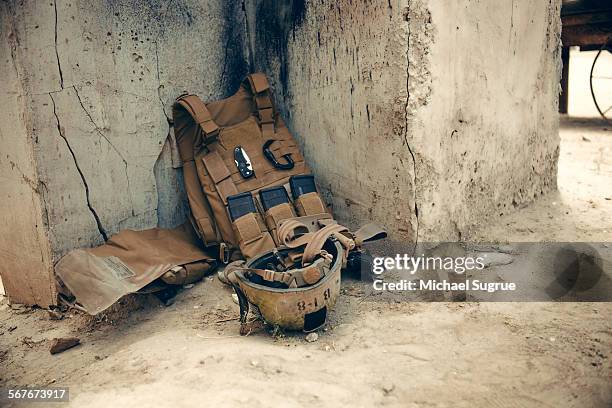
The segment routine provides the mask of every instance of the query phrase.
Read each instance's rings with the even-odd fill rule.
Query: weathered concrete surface
[[[498,217],[532,201],[537,197],[556,188],[557,165],[559,150],[557,105],[560,73],[560,1],[542,2],[458,2],[431,1],[411,4],[409,15],[410,36],[409,53],[409,101],[407,113],[409,124],[408,138],[417,159],[417,201],[420,212],[419,233],[423,240],[469,238],[474,225],[482,225],[492,217]]]
[[[415,228],[413,159],[406,141],[406,120],[405,109],[407,94],[406,83],[408,31],[399,2],[352,2],[346,1],[318,3],[258,1],[248,3],[250,39],[256,44],[253,54],[255,67],[268,73],[273,79],[277,103],[300,142],[321,186],[332,201],[335,214],[344,222],[355,225],[372,218],[390,227],[396,236],[411,237]]]
[[[10,302],[19,303],[35,303],[46,306],[54,303],[54,288],[52,276],[51,252],[43,223],[44,209],[41,204],[41,200],[48,192],[45,185],[37,177],[34,159],[32,141],[26,135],[30,125],[21,77],[22,73],[15,52],[19,45],[19,39],[16,35],[8,11],[9,5],[3,1],[0,5],[0,70],[3,74],[0,89],[2,104],[0,111],[0,144],[2,148],[0,156],[0,172],[1,176],[0,193],[0,273],[2,280],[0,284],[8,294]]]
[[[247,0],[248,27],[254,67],[270,73],[276,86],[276,100],[302,145],[323,188],[328,191],[338,217],[352,225],[370,218],[388,227],[393,239],[397,242],[469,238],[471,227],[528,202],[555,187],[558,141],[556,112],[559,69],[560,2],[446,2],[439,0],[401,0],[385,2],[322,2]]]
[[[13,21],[22,44],[17,50],[23,67],[26,101],[31,110],[32,126],[28,135],[33,139],[39,177],[51,193],[43,198],[48,209],[49,237],[55,258],[74,248],[99,244],[105,237],[125,228],[141,229],[156,226],[173,226],[186,219],[180,176],[170,166],[169,148],[162,149],[169,130],[168,119],[171,102],[186,89],[208,99],[223,97],[234,89],[247,69],[243,54],[244,14],[239,6],[221,1],[112,1],[108,2],[55,0],[50,2],[26,1],[15,5],[6,18]]]
[[[105,238],[125,228],[171,227],[184,222],[187,210],[180,171],[172,168],[169,145],[165,144],[170,127],[171,104],[178,95],[186,91],[197,93],[204,99],[218,99],[234,92],[247,71],[244,13],[239,3],[216,0],[145,1],[129,0],[96,1],[53,0],[45,1],[2,1],[2,45],[0,57],[6,77],[1,86],[6,107],[1,110],[2,142],[3,195],[10,198],[2,201],[2,235],[0,248],[5,270],[25,271],[17,282],[1,271],[8,294],[20,293],[18,288],[43,282],[48,288],[39,295],[14,298],[15,302],[49,304],[54,291],[50,264],[71,249],[101,244]]]

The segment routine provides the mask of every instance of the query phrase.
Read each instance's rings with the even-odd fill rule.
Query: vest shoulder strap
[[[269,84],[266,75],[260,72],[258,73],[254,73],[247,76],[247,81],[248,81],[252,91],[257,94],[265,91],[269,89]]]
[[[177,103],[185,109],[191,116],[195,122],[199,125],[203,132],[205,137],[204,139],[204,143],[211,141],[217,137],[219,129],[219,126],[214,121],[210,112],[202,100],[197,95],[183,95],[177,98]]]

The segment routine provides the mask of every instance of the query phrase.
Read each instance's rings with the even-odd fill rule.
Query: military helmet
[[[291,258],[293,249],[283,248],[267,252],[254,257],[241,267],[236,268],[231,275],[230,280],[239,298],[242,328],[245,327],[249,306],[253,306],[266,323],[293,330],[314,331],[326,323],[328,312],[335,304],[340,292],[341,271],[345,250],[338,240],[332,237],[326,240],[320,253],[311,263],[295,268],[284,268],[287,259]]]

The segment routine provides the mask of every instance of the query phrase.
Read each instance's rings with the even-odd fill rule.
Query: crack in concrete
[[[43,206],[42,210],[45,224],[48,227],[50,224],[49,212],[47,203],[47,199],[48,189],[45,183],[40,180],[37,182],[26,175],[22,169],[20,168],[18,164],[11,160],[8,160],[12,170],[17,170],[20,175],[22,179],[32,190],[35,194],[39,195],[41,201]]]
[[[407,135],[409,127],[409,112],[408,114],[410,93],[409,88],[410,76],[409,72],[410,64],[410,57],[409,53],[410,49],[410,11],[408,6],[405,11],[405,17],[407,24],[408,32],[406,52],[406,100],[404,106],[405,123],[404,136],[404,142],[412,158],[413,164],[413,177],[414,203],[414,209],[416,221],[415,234],[415,238],[412,256],[415,254],[419,238],[419,219],[417,199],[417,168],[416,159],[413,151],[409,144]]]
[[[95,122],[93,118],[89,112],[84,105],[76,86],[72,86],[73,90],[74,90],[79,103],[89,120],[92,124],[96,132],[100,137],[104,138],[107,142],[113,149],[121,159],[127,167],[127,162],[121,153],[101,130]]]
[[[221,77],[224,78],[226,77],[226,73],[228,65],[228,57],[230,53],[230,45],[233,39],[229,34],[225,45],[225,51],[224,60],[222,68],[222,72]]]
[[[75,92],[78,101],[81,107],[86,115],[93,126],[96,133],[108,143],[123,162],[126,179],[131,207],[132,216],[134,216],[134,207],[133,200],[131,194],[131,188],[129,175],[128,168],[128,162],[122,154],[117,148],[103,132],[95,122],[89,111],[86,108],[75,85],[71,86]]]
[[[18,165],[18,164],[11,160],[9,160],[9,164],[10,164],[12,170],[17,170],[21,176],[22,179],[34,192],[39,193],[38,189],[38,185],[36,181],[33,180],[24,173]]]
[[[136,216],[138,216],[145,215],[149,213],[153,213],[157,212],[157,208],[153,208],[155,209],[146,210],[142,212],[135,214],[131,215],[131,216],[120,219],[117,223],[119,225],[120,225],[126,221],[131,219]]]
[[[254,52],[251,35],[248,15],[246,3],[246,0],[242,0],[242,10],[244,14],[246,40],[247,44],[245,48],[247,53],[248,53],[247,57],[247,61],[249,66],[249,72],[255,72],[254,56]]]
[[[54,0],[54,12],[55,16],[54,27],[54,42],[56,58],[60,79],[60,85],[61,89],[64,89],[64,85],[63,72],[61,66],[58,49],[58,17],[57,4],[57,0]]]
[[[159,58],[158,46],[159,36],[155,41],[156,72],[158,82],[157,93],[161,108],[168,125],[166,140],[153,166],[153,172],[157,196],[157,204],[155,210],[157,217],[157,225],[160,226],[159,212],[161,196],[160,191],[160,182],[158,179],[158,175],[156,171],[156,167],[160,161],[163,154],[165,145],[168,141],[170,139],[173,125],[173,119],[169,117],[166,112],[161,93],[162,85]]]
[[[11,32],[9,33],[8,38],[10,45],[11,63],[17,77],[20,82],[22,81],[17,62],[17,48],[21,46],[21,45],[17,36],[14,27],[11,27]]]
[[[99,232],[105,241],[108,241],[108,236],[95,209],[91,204],[89,187],[86,181],[86,179],[79,165],[75,154],[68,140],[64,134],[62,130],[60,120],[57,112],[55,100],[52,93],[48,93],[52,102],[53,110],[53,114],[56,120],[57,126],[58,134],[64,141],[71,155],[77,171],[80,177],[83,184],[85,190],[86,202],[89,209],[96,223]]]
[[[172,125],[172,121],[165,111],[165,106],[161,94],[162,82],[161,84],[160,66],[159,61],[158,44],[158,40],[156,40],[155,43],[156,68],[156,72],[158,84],[157,91],[158,98],[163,112],[167,122],[170,128]]]
[[[48,188],[44,182],[40,180],[39,181],[39,186],[42,186],[43,188],[38,187],[36,192],[38,192],[43,205],[43,215],[45,220],[44,221],[47,228],[51,227],[50,220],[49,210],[48,206],[47,201]]]

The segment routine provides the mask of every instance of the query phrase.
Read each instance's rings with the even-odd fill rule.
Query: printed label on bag
[[[117,279],[122,280],[135,276],[135,272],[133,271],[124,263],[118,258],[114,256],[102,258],[102,260],[107,267],[111,270]]]

